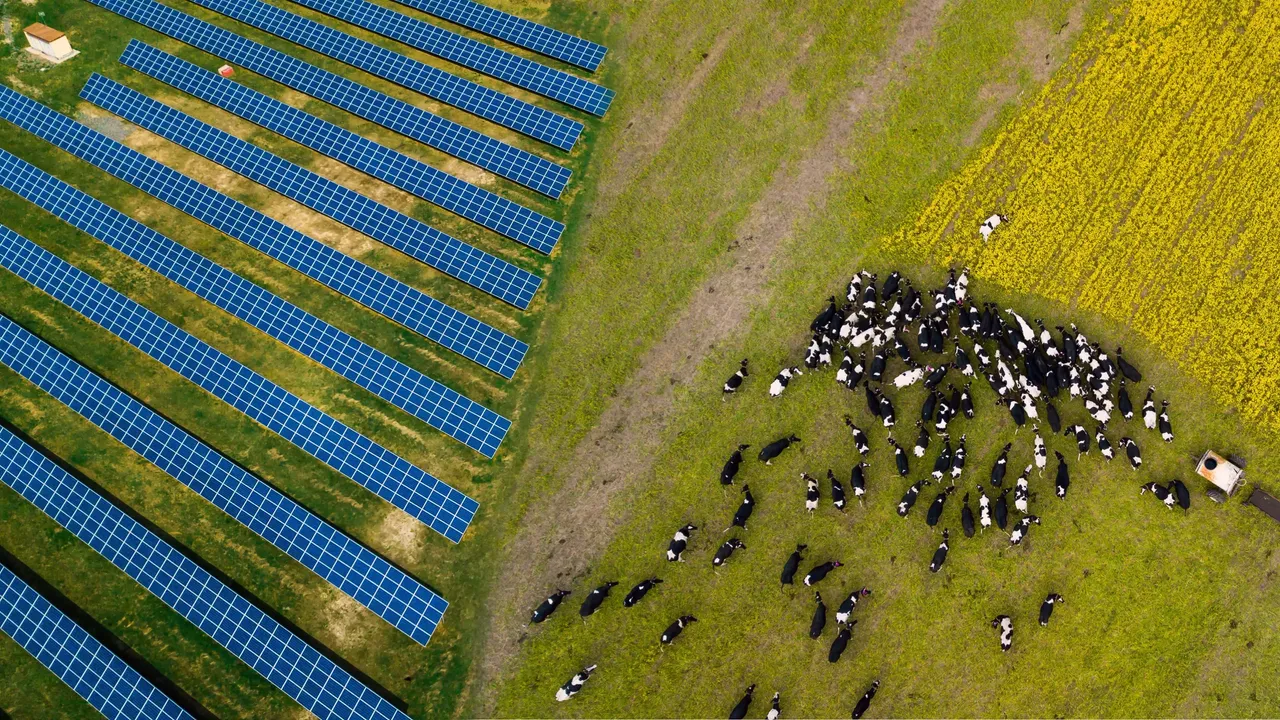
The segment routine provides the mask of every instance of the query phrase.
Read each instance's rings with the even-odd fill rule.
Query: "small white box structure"
[[[1241,468],[1214,452],[1208,450],[1201,458],[1197,467],[1197,473],[1229,495],[1233,493],[1239,486],[1243,472]]]
[[[28,52],[54,63],[60,63],[79,54],[79,51],[73,49],[64,33],[40,23],[34,23],[23,30],[29,45]]]

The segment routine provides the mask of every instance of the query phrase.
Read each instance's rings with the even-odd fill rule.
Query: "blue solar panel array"
[[[33,166],[0,149],[0,184],[81,230],[88,233],[235,316],[482,453],[492,458],[510,427],[510,421],[252,283]]]
[[[607,48],[571,35],[469,0],[396,0],[402,4],[513,44],[594,72],[606,54]]]
[[[552,197],[559,197],[572,174],[569,169],[349,80],[151,0],[89,0],[99,6],[304,93]]]
[[[46,253],[47,261],[43,267],[16,265],[8,267],[23,278],[220,399],[455,542],[460,540],[475,512],[478,503],[334,419],[226,355],[74,267]]]
[[[584,129],[581,123],[451,74],[259,0],[191,0],[197,4],[330,57],[498,124],[565,150],[571,150]]]
[[[298,4],[305,6],[474,70],[599,116],[604,116],[614,96],[613,91],[565,72],[551,68],[365,0],[293,0]]]
[[[149,130],[436,268],[465,280],[476,279],[476,285],[518,288],[516,298],[535,291],[541,281],[536,276],[332,181],[95,73],[82,90],[81,97]],[[421,179],[430,187],[428,201],[548,254],[564,231],[564,224],[433,169],[434,176]]]
[[[42,357],[11,357],[0,354],[0,361],[280,549],[417,641],[427,644],[448,603],[411,577],[158,414],[66,356],[52,351]],[[99,295],[102,305],[112,301],[101,284],[8,228],[0,225],[0,264],[39,287],[85,295]]]
[[[0,426],[0,480],[100,554],[321,720],[408,720],[406,716],[335,663],[119,509],[4,428]],[[0,346],[11,346],[17,354],[35,353],[49,347],[8,319],[0,315]]]
[[[549,254],[563,232],[563,225],[504,200],[489,201],[496,196],[439,171],[428,165],[298,109],[134,39],[120,58],[122,63],[283,136],[429,201],[444,193],[485,216],[499,216],[499,221],[487,223],[492,226],[520,223],[521,237],[496,229],[538,251]],[[541,282],[534,275],[529,282]],[[497,207],[511,209],[498,212]]]
[[[528,350],[528,345],[448,306],[253,209],[199,183],[0,84],[0,117],[99,167],[221,231],[277,259],[341,293],[510,379]]]
[[[147,680],[8,569],[0,565],[0,631],[9,636],[109,720],[180,720],[192,718]]]

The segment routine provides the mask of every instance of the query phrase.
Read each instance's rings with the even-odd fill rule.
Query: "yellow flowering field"
[[[1013,290],[1036,293],[1126,323],[1256,422],[1280,430],[1280,119],[1276,93],[1280,71],[1280,1],[1135,0],[1082,40],[1071,58],[1029,108],[1014,119],[967,168],[945,184],[914,226],[887,240],[890,248],[943,263],[970,265],[975,275]],[[977,228],[994,211],[1010,218],[984,243]]]

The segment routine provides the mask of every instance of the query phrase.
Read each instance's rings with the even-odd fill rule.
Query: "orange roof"
[[[30,35],[47,43],[51,43],[65,36],[64,32],[56,30],[41,23],[35,23],[24,29],[24,33]]]

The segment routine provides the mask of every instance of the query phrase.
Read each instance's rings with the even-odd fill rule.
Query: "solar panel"
[[[419,582],[239,466],[68,357],[51,348],[40,356],[9,357],[0,352],[0,361],[97,426],[421,644],[427,644],[448,603]],[[23,278],[34,278],[44,287],[53,282],[88,296],[104,287],[44,249],[0,225],[0,263]]]
[[[274,258],[432,340],[510,379],[528,350],[528,345],[289,227],[195,181],[0,84],[0,116],[221,231]]]
[[[537,287],[541,281],[536,276],[332,181],[95,73],[82,90],[81,97],[149,130],[446,273],[471,278],[497,277],[512,285]],[[433,174],[420,179],[433,203],[547,254],[551,252],[565,225],[494,194],[429,168]]]
[[[259,0],[191,0],[197,4],[435,99],[567,151],[571,150],[584,128],[581,123],[451,74]]]
[[[57,522],[321,720],[408,720],[406,716],[342,668],[128,515],[7,430],[0,426],[0,480]],[[0,343],[14,345],[18,352],[31,352],[30,341],[40,342],[6,318],[0,315]]]
[[[559,197],[572,174],[569,169],[349,80],[151,0],[89,0],[97,5],[301,92],[329,103],[344,110],[552,197]]]
[[[8,269],[241,412],[455,542],[460,540],[477,508],[478,503],[329,416],[240,363],[69,264],[46,252],[27,261],[14,255],[0,257]]]
[[[594,72],[607,52],[605,47],[548,27],[469,0],[396,0],[402,4],[513,44]]]
[[[251,324],[285,344],[491,458],[510,428],[511,421],[377,350],[187,248],[4,151],[0,149],[0,184],[81,230],[88,233],[217,306]]]
[[[310,8],[474,70],[599,116],[604,116],[614,96],[613,91],[565,72],[551,68],[365,0],[293,0],[298,4]]]
[[[147,680],[8,569],[0,565],[0,631],[10,637],[103,715],[112,720],[178,720],[192,717]]]

